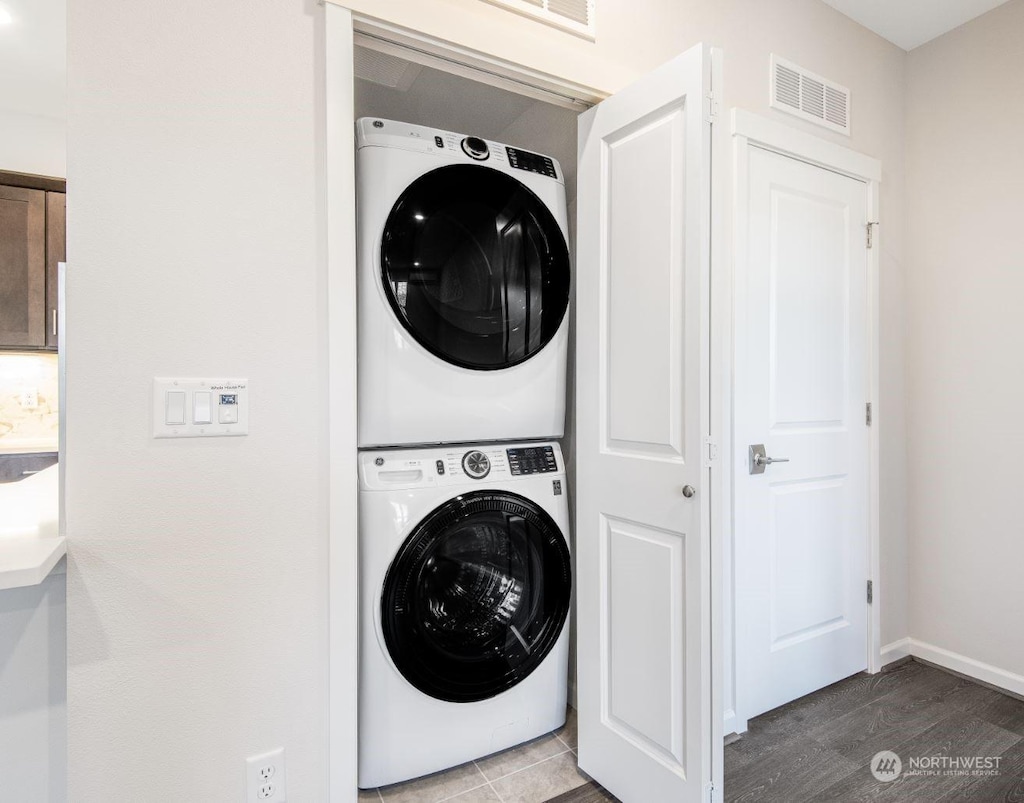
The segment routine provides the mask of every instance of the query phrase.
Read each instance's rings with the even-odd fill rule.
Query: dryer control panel
[[[553,178],[557,178],[553,160],[549,157],[510,147],[506,147],[508,162],[511,167],[536,173]]]

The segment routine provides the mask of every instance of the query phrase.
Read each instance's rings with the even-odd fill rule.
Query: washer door
[[[396,315],[413,338],[434,355],[457,366],[480,370],[503,369],[523,362],[541,350],[557,332],[567,309],[570,289],[570,264],[565,240],[555,218],[535,194],[511,176],[483,166],[454,165],[436,169],[415,180],[399,198],[386,221],[381,250],[383,288]]]
[[[382,597],[382,630],[387,649],[400,673],[416,688],[434,698],[452,702],[473,702],[493,697],[523,680],[541,663],[559,638],[568,612],[571,588],[571,560],[565,540],[552,518],[532,501],[510,492],[478,491],[459,496],[433,511],[407,538],[386,575]]]

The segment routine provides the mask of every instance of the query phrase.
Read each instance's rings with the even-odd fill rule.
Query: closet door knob
[[[683,496],[687,498],[692,498],[696,492],[695,488],[691,485],[685,485],[682,490]]]

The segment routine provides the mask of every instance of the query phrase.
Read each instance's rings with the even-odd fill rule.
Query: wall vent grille
[[[536,19],[550,25],[591,40],[595,39],[595,22],[596,0],[485,0],[485,1]]]
[[[845,134],[850,135],[850,93],[848,89],[790,62],[781,59],[773,55],[771,61],[771,93],[770,106]]]

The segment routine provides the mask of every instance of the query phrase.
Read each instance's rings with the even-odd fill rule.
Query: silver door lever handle
[[[774,458],[767,456],[764,445],[762,444],[749,445],[748,453],[749,457],[749,474],[762,474],[767,466],[776,463],[790,462],[788,458]]]
[[[787,458],[775,458],[758,455],[756,455],[754,461],[756,465],[770,465],[774,463],[782,463],[791,461]]]

